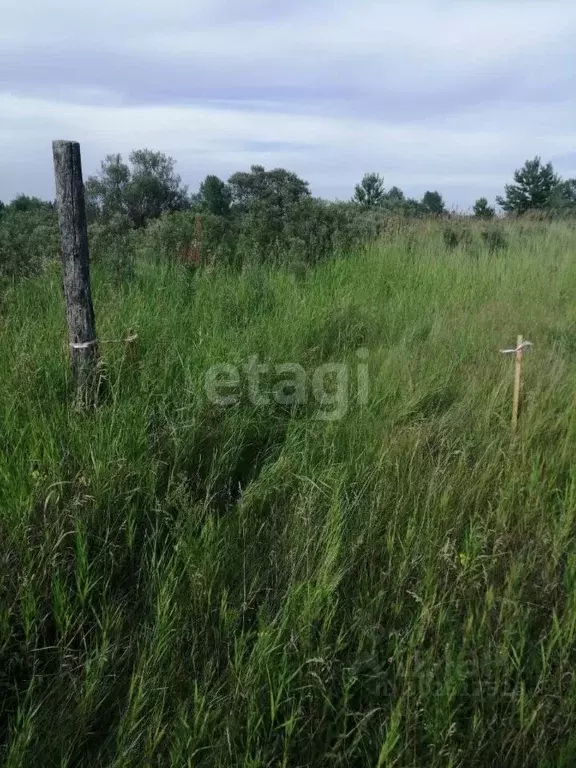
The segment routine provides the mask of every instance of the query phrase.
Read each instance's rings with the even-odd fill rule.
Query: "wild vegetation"
[[[236,172],[225,182],[213,175],[207,176],[196,194],[190,194],[175,169],[175,161],[162,153],[145,149],[132,152],[126,164],[120,155],[107,156],[97,175],[87,178],[86,193],[93,259],[104,258],[125,272],[143,250],[153,251],[161,260],[183,259],[195,264],[240,267],[249,263],[298,263],[305,267],[375,241],[400,218],[412,221],[436,217],[459,227],[468,220],[488,221],[496,217],[496,210],[484,196],[476,201],[470,216],[448,212],[441,193],[428,190],[420,200],[406,197],[398,187],[385,188],[384,179],[377,173],[365,174],[349,202],[334,202],[312,197],[308,183],[286,169],[265,170],[263,166],[253,166],[248,172]],[[0,280],[40,272],[49,261],[58,257],[58,231],[55,204],[20,195],[7,205],[0,204]],[[576,217],[576,179],[561,180],[550,163],[545,164],[537,157],[515,173],[514,179],[498,202],[508,217],[570,218]],[[491,238],[492,228],[488,227],[486,237]]]
[[[133,165],[120,190],[133,205],[117,208],[99,186],[90,227],[97,329],[101,340],[122,338],[129,328],[138,332],[138,349],[102,344],[100,403],[86,412],[70,407],[64,316],[52,206],[26,198],[5,208],[0,226],[3,279],[0,308],[0,760],[6,766],[343,766],[573,766],[576,761],[576,478],[574,473],[576,369],[576,230],[571,218],[493,218],[484,212],[473,217],[409,216],[386,201],[372,205],[318,201],[292,173],[255,168],[224,183],[210,176],[190,209],[155,212],[143,226]],[[344,410],[336,420],[319,419],[315,398],[291,406],[270,396],[279,386],[274,369],[263,375],[258,403],[240,380],[238,397],[224,406],[206,397],[206,374],[218,363],[244,368],[253,359],[271,364],[298,363],[310,379],[321,364],[345,364]],[[510,434],[512,362],[498,353],[522,332],[535,346],[526,363],[521,423],[515,439]],[[360,391],[359,365],[367,365],[368,393]],[[327,379],[327,399],[340,385]]]

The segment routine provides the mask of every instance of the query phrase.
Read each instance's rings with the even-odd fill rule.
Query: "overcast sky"
[[[382,173],[387,187],[397,185],[418,198],[428,189],[439,189],[449,204],[465,209],[481,194],[493,199],[524,160],[539,153],[564,176],[576,176],[576,2],[569,0],[207,0],[104,0],[82,3],[77,0],[32,0],[4,5],[0,30],[0,199],[5,201],[20,193],[53,198],[51,139],[62,138],[81,141],[85,177],[96,171],[105,154],[146,147],[171,154],[185,183],[194,191],[207,172],[226,177],[255,163],[294,170],[310,183],[314,194],[348,200],[355,184],[367,170]]]

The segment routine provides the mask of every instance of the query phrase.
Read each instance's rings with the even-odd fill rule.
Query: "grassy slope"
[[[0,318],[0,483],[0,726],[1,760],[8,766],[64,765],[347,766],[573,765],[576,760],[576,578],[575,515],[576,233],[558,225],[531,233],[513,232],[511,250],[498,256],[447,253],[438,234],[402,237],[364,255],[332,262],[305,276],[253,270],[240,277],[205,273],[197,279],[142,264],[137,279],[124,286],[100,271],[95,274],[95,301],[101,338],[116,338],[132,326],[139,330],[139,364],[130,364],[117,344],[103,347],[109,392],[106,403],[86,416],[67,408],[62,304],[57,273],[9,290]],[[371,402],[363,409],[353,400],[342,422],[315,421],[311,405],[293,414],[274,406],[220,409],[204,402],[202,374],[214,362],[241,363],[254,353],[271,362],[298,362],[310,370],[321,361],[354,361],[358,347],[370,349]],[[521,332],[536,345],[526,365],[526,397],[520,437],[511,445],[509,425],[513,363],[497,353]]]

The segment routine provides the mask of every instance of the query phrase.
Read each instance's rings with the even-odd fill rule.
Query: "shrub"
[[[508,248],[508,239],[504,231],[499,227],[492,227],[481,232],[481,238],[491,254],[504,250]]]
[[[238,234],[238,223],[229,217],[183,211],[164,215],[147,226],[144,235],[145,247],[153,252],[154,256],[167,260],[179,260],[190,264],[194,263],[214,266],[219,264],[234,265],[236,261]]]
[[[208,214],[202,216],[201,237],[200,243],[202,263],[212,266],[240,266],[237,257],[238,235],[238,222],[228,217],[217,215]]]
[[[59,254],[59,235],[56,214],[51,208],[40,208],[21,210],[7,208],[3,213],[0,222],[0,277],[25,277],[40,272],[47,261],[53,259],[57,259]]]
[[[472,246],[473,242],[473,236],[469,229],[465,226],[459,226],[455,224],[444,226],[442,233],[445,246],[450,250],[454,250],[459,247],[468,248]]]
[[[88,227],[91,260],[97,263],[102,262],[109,266],[116,276],[122,278],[131,277],[133,273],[137,247],[137,234],[132,228],[128,217],[121,214],[114,214],[107,223],[93,223]]]
[[[144,236],[145,247],[153,253],[155,258],[162,260],[176,260],[180,254],[194,242],[196,222],[196,214],[187,211],[163,215],[149,224],[146,228]]]
[[[292,261],[314,264],[327,259],[335,254],[348,251],[356,240],[352,225],[360,214],[353,211],[351,205],[340,206],[317,199],[308,199],[293,208],[286,223],[285,232],[287,255]]]
[[[443,229],[443,239],[445,244],[447,248],[452,249],[457,248],[460,242],[460,237],[458,232],[452,227],[448,226]]]

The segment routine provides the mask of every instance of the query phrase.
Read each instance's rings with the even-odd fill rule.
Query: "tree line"
[[[144,149],[131,152],[126,163],[120,154],[106,156],[97,174],[86,178],[85,193],[93,253],[113,252],[119,254],[146,243],[168,256],[185,251],[186,258],[208,258],[225,262],[242,263],[248,259],[269,260],[286,256],[309,264],[379,236],[392,218],[451,217],[439,191],[427,191],[420,201],[406,196],[396,185],[387,190],[381,174],[365,173],[347,202],[333,202],[313,197],[308,183],[292,172],[281,168],[267,170],[260,164],[234,174],[226,181],[209,174],[192,195],[177,174],[175,160],[163,153]],[[54,203],[20,194],[7,205],[0,203],[0,274],[32,273],[41,262],[58,251],[58,235]],[[514,173],[514,180],[495,201],[508,216],[521,216],[534,212],[544,216],[576,215],[576,179],[563,180],[550,164],[535,157]],[[496,208],[484,197],[475,201],[473,217],[486,221],[496,216]],[[200,213],[202,232],[197,231]]]
[[[125,216],[133,227],[140,227],[165,213],[186,210],[194,210],[220,216],[246,213],[255,205],[277,208],[285,208],[312,197],[309,184],[294,173],[281,168],[266,171],[261,165],[253,165],[249,172],[235,172],[226,182],[213,175],[207,175],[196,194],[190,194],[175,169],[175,160],[161,152],[142,149],[131,153],[126,163],[120,154],[106,156],[98,173],[88,178],[85,185],[88,217],[90,221],[105,221],[116,215]],[[543,163],[540,157],[536,157],[514,172],[514,182],[506,185],[504,195],[496,198],[496,202],[506,214],[521,215],[534,211],[576,212],[576,179],[563,180],[554,170],[552,163]],[[437,191],[427,191],[421,200],[409,198],[396,185],[386,190],[383,177],[377,173],[366,173],[356,186],[350,202],[363,210],[382,210],[410,216],[441,216],[447,213],[442,195]],[[0,201],[0,214],[46,211],[53,210],[54,204],[24,195],[19,195],[7,205]],[[479,218],[493,218],[497,210],[482,196],[473,205],[473,215]]]

